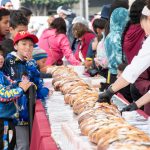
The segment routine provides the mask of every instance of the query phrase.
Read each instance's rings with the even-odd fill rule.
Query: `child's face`
[[[29,56],[30,57],[32,58],[33,46],[34,46],[33,42],[29,39],[22,39],[24,40],[20,40],[19,42],[15,44],[15,49],[17,50],[17,54],[18,54],[20,58],[29,60]]]
[[[3,16],[1,20],[0,21],[0,35],[4,35],[4,36],[9,33],[9,26],[10,16]]]
[[[0,68],[2,68],[4,63],[4,59],[3,55],[0,54]]]
[[[46,65],[45,66],[47,58],[44,58],[36,61],[38,66],[39,66],[40,69],[44,68]]]
[[[19,25],[15,28],[10,27],[10,33],[13,40],[14,38],[18,32],[27,31],[28,30],[28,26],[23,25]]]

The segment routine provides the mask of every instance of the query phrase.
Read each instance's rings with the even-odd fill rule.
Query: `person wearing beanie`
[[[38,48],[34,48],[33,53],[32,52],[33,60],[34,58],[37,62],[42,59],[46,60],[46,59],[48,56],[45,50]]]
[[[41,49],[38,47],[34,48],[33,51],[32,56],[35,61],[36,59],[37,66],[38,64],[38,68],[40,71],[40,77],[43,78],[50,78],[53,76],[49,73],[47,73],[47,67],[45,67],[46,62],[48,55],[45,50]]]
[[[1,6],[5,8],[6,9],[13,9],[13,5],[11,1],[12,0],[2,0],[1,2]]]
[[[103,5],[103,7],[101,13],[101,18],[108,20],[109,19],[110,9],[111,5],[109,4],[107,5]]]

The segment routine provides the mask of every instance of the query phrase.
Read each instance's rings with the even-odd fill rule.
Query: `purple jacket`
[[[126,33],[125,34],[123,42],[123,50],[127,59],[128,63],[130,64],[134,56],[138,54],[138,53],[141,48],[144,38],[145,34],[143,29],[142,29],[140,24],[132,24],[134,25],[130,25],[130,26]]]
[[[141,95],[143,95],[147,93],[150,89],[150,66],[147,70],[142,73],[136,81],[135,84],[136,87],[139,91]],[[144,110],[149,116],[150,114],[150,103],[149,103],[144,106]]]

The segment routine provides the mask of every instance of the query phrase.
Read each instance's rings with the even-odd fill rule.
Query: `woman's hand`
[[[92,43],[92,50],[97,50],[98,41],[97,37],[95,37]]]

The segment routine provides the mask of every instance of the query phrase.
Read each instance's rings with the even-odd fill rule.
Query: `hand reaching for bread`
[[[100,93],[98,100],[96,101],[100,103],[107,102],[105,103],[110,103],[110,101],[113,95],[115,94],[110,85],[107,90],[101,94]]]

